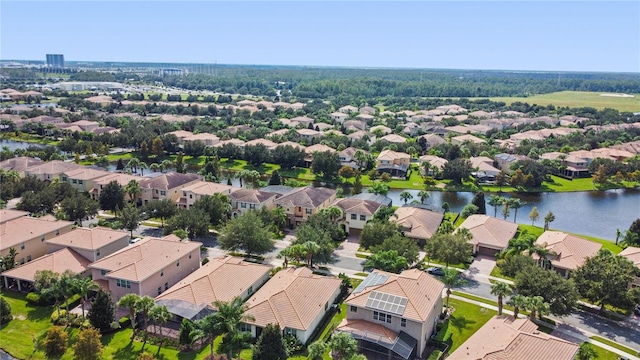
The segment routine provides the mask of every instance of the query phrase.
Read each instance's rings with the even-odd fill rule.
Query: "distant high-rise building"
[[[46,54],[46,62],[48,67],[59,68],[63,68],[64,66],[64,55],[62,54]]]

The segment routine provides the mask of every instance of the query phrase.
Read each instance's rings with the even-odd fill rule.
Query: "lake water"
[[[35,147],[42,148],[46,147],[46,145],[39,144],[37,143],[33,143],[18,141],[7,139],[0,139],[0,148],[7,147],[12,151],[14,151],[17,149],[25,149],[31,146]]]

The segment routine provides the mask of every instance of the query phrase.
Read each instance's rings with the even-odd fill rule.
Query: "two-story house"
[[[325,188],[304,187],[295,189],[279,198],[274,201],[276,205],[284,209],[287,216],[287,225],[291,227],[296,226],[303,222],[310,216],[329,206],[336,198],[336,190]]]
[[[166,239],[147,238],[118,251],[95,262],[90,265],[93,280],[111,293],[113,301],[117,302],[122,296],[132,293],[142,296],[156,297],[180,281],[200,267],[200,242],[183,242]]]
[[[16,158],[11,158],[0,162],[0,169],[7,171],[14,170],[23,177],[25,169],[39,165],[45,163],[41,160],[29,157],[14,157]]]
[[[335,206],[341,209],[343,214],[340,223],[345,233],[356,236],[360,234],[366,223],[373,218],[373,214],[382,206],[381,204],[373,201],[350,198],[338,198],[330,205]]]
[[[60,175],[65,172],[81,168],[83,168],[82,166],[74,163],[61,161],[57,160],[47,162],[24,169],[24,176],[34,176],[40,180],[50,182],[56,179],[60,179]]]
[[[83,192],[89,192],[93,190],[95,181],[103,177],[112,174],[106,171],[84,167],[82,167],[77,169],[66,171],[60,175],[60,180],[67,183],[71,185],[75,190]]]
[[[229,195],[231,203],[232,211],[232,215],[237,216],[241,215],[250,210],[261,210],[263,207],[270,210],[276,207],[274,202],[279,195],[277,194],[255,189],[237,189]]]
[[[380,173],[384,172],[389,174],[395,177],[406,177],[410,164],[411,157],[409,154],[398,152],[391,150],[383,150],[378,156],[376,160],[376,168]]]
[[[205,196],[212,196],[215,194],[222,194],[228,196],[234,191],[240,190],[239,189],[229,185],[212,182],[202,181],[198,181],[181,189],[181,195],[177,202],[178,206],[183,208],[188,209],[198,200]]]
[[[365,153],[369,153],[365,151],[357,149],[353,147],[348,147],[338,153],[339,159],[342,166],[349,166],[357,170],[360,166],[357,159],[355,154],[359,151]]]
[[[64,248],[70,248],[92,262],[96,261],[115,252],[128,246],[130,238],[129,232],[125,231],[115,230],[104,227],[86,228],[80,227],[46,241],[47,249],[49,253],[57,251]]]
[[[540,160],[544,160],[559,161],[562,166],[560,169],[557,169],[562,175],[573,178],[586,177],[590,176],[587,160],[573,155],[556,152],[551,152],[540,155]]]
[[[433,155],[424,155],[419,157],[420,169],[421,173],[428,176],[435,176],[443,171],[444,167],[448,162],[446,159]],[[427,170],[426,163],[430,164],[429,165]]]
[[[47,254],[47,247],[45,241],[70,231],[72,227],[73,223],[68,221],[58,221],[52,216],[48,216],[40,218],[34,218],[26,216],[14,217],[15,212],[10,210],[4,210],[7,215],[7,220],[0,218],[0,256],[5,256],[9,254],[11,247],[17,251],[17,255],[15,259],[18,264],[23,264]]]
[[[502,171],[506,173],[512,173],[511,167],[515,162],[526,160],[530,160],[530,158],[524,155],[514,154],[501,153],[494,156],[494,159],[496,163],[498,168]]]
[[[194,134],[183,138],[182,141],[185,144],[189,142],[200,142],[205,146],[213,146],[219,143],[221,139],[217,136],[213,134],[207,133],[197,133],[199,134]]]
[[[303,344],[307,342],[340,294],[341,279],[337,278],[313,274],[311,269],[304,267],[299,268],[287,268],[279,271],[246,301],[247,310],[245,314],[251,316],[254,320],[247,320],[240,324],[241,331],[250,332],[254,338],[258,338],[265,327],[270,324],[278,324],[285,334],[290,334],[298,338]]]
[[[182,194],[182,189],[199,181],[201,181],[201,175],[189,173],[184,174],[175,172],[171,172],[152,178],[147,179],[140,182],[141,193],[138,197],[139,201],[138,202],[144,205],[148,204],[151,200],[161,200],[167,198],[171,199],[173,201],[177,201]]]
[[[314,140],[318,140],[319,139],[323,136],[322,132],[312,129],[308,129],[304,128],[306,129],[297,129],[296,131],[300,139],[306,140],[310,143],[313,143]]]
[[[225,257],[213,259],[155,298],[157,304],[166,305],[169,311],[176,316],[179,322],[183,318],[190,320],[196,320],[216,310],[214,301],[230,301],[237,297],[245,300],[254,293],[269,280],[270,266],[248,262],[236,257]]]
[[[345,301],[347,309],[346,318],[337,326],[336,331],[349,333],[356,339],[361,353],[374,352],[379,353],[386,352],[388,359],[414,359],[422,354],[430,337],[434,333],[438,317],[443,312],[443,302],[442,295],[445,285],[431,275],[417,269],[410,269],[398,274],[389,273],[377,270],[370,273]]]
[[[108,175],[103,176],[99,178],[93,180],[93,187],[90,192],[91,198],[97,200],[99,199],[103,189],[106,185],[113,181],[114,181],[119,185],[124,188],[131,180],[135,180],[139,183],[143,181],[148,179],[148,177],[144,177],[122,173],[108,173]],[[129,198],[128,194],[126,197]]]

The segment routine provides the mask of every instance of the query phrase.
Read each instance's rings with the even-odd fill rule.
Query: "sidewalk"
[[[536,323],[554,329],[554,331],[566,336],[576,339],[581,342],[587,342],[621,356],[630,360],[640,360],[640,358],[632,355],[603,343],[596,340],[590,339],[590,337],[596,335],[601,336],[601,335],[588,332],[563,323],[560,319],[549,317],[551,319],[555,321],[557,325],[555,325],[538,320],[536,320]],[[497,311],[499,307],[452,294],[450,298],[459,300]],[[503,309],[503,313],[506,314],[513,315],[513,311]],[[526,317],[523,315],[519,315],[519,317]],[[492,301],[492,299],[486,299]]]

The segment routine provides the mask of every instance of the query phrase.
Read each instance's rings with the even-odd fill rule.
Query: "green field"
[[[629,94],[635,97],[625,97],[601,96],[602,93],[597,92],[563,91],[553,93],[536,95],[525,97],[498,97],[490,98],[491,101],[495,101],[504,102],[508,104],[515,102],[525,102],[530,104],[547,105],[552,104],[558,107],[562,106],[575,107],[592,107],[597,109],[612,108],[616,109],[620,111],[636,112],[640,111],[640,94]]]
[[[498,312],[484,308],[479,306],[455,299],[450,299],[450,306],[455,309],[450,319],[445,324],[443,328],[437,334],[436,339],[441,341],[449,339],[451,347],[448,352],[452,353]]]

